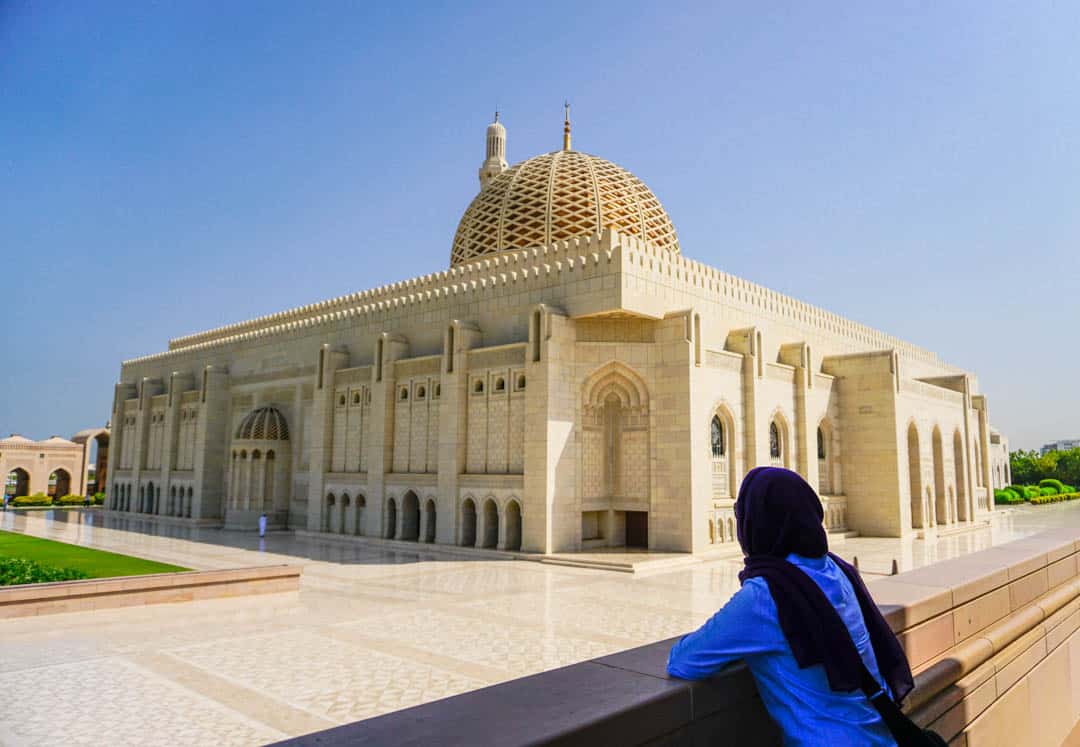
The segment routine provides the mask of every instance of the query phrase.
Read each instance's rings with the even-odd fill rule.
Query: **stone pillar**
[[[308,531],[320,531],[329,526],[326,503],[324,495],[325,475],[330,470],[334,388],[334,371],[348,365],[349,353],[341,349],[334,350],[329,344],[322,344],[317,354],[311,422],[310,440],[307,445],[309,453],[307,526]]]
[[[468,350],[480,343],[481,335],[477,326],[458,320],[451,320],[443,334],[443,358],[441,366],[440,385],[437,494],[437,514],[446,518],[436,523],[436,543],[457,544],[459,536],[459,475],[465,472],[467,439],[468,368],[467,363]]]
[[[795,457],[793,467],[812,486],[819,486],[818,466],[816,456],[811,458],[811,448],[816,449],[816,428],[808,422],[807,403],[811,374],[808,361],[809,349],[805,342],[781,345],[779,361],[794,368],[794,418],[792,440],[792,449]]]
[[[109,458],[109,470],[111,474],[111,484],[107,490],[107,508],[116,509],[120,507],[120,492],[116,480],[116,474],[122,462],[122,451],[125,438],[130,437],[124,424],[124,402],[136,394],[135,384],[120,382],[114,386],[114,396],[111,420],[110,447]]]
[[[978,426],[976,434],[976,448],[980,451],[983,488],[986,492],[988,511],[996,510],[993,498],[993,490],[991,486],[991,473],[989,433],[990,429],[989,425],[987,401],[985,396],[980,395],[973,397],[973,404],[978,413]]]
[[[388,529],[385,522],[385,475],[392,470],[394,419],[394,402],[395,388],[394,361],[407,356],[408,346],[404,337],[384,332],[378,335],[375,341],[371,390],[370,421],[368,440],[363,447],[368,450],[367,473],[368,500],[374,515],[368,517],[368,526],[373,528],[376,536],[385,537]],[[397,518],[394,536],[400,536],[400,529],[403,513],[400,497],[396,497]]]
[[[200,386],[200,404],[195,437],[194,472],[195,494],[190,518],[198,519],[223,517],[224,479],[224,458],[228,443],[230,408],[230,387],[229,374],[225,366],[207,365],[202,370]]]
[[[148,480],[157,483],[158,473],[147,470],[145,466],[148,453],[151,410],[150,399],[160,393],[163,387],[161,380],[143,376],[138,387],[138,407],[136,420],[135,443],[132,464],[132,482],[145,497],[138,509],[143,512],[153,511],[153,496],[147,491],[143,491],[144,481]]]
[[[760,336],[755,326],[731,331],[725,343],[725,350],[743,355],[741,382],[743,420],[741,429],[743,436],[743,464],[744,474],[763,462],[758,451],[759,441],[756,401],[756,393],[759,370],[763,371],[763,365],[759,360],[760,352],[757,340]],[[736,484],[741,483],[742,475],[737,475]],[[765,443],[769,442],[766,436]]]
[[[580,395],[574,382],[574,347],[576,335],[572,320],[542,303],[530,311],[529,342],[526,358],[527,391],[523,445],[525,449],[522,510],[522,551],[547,553],[580,549],[581,502],[576,489],[578,451],[575,427]]]

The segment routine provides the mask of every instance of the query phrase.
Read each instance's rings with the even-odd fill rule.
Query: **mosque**
[[[452,241],[449,269],[169,341],[168,350],[123,362],[113,402],[109,508],[252,529],[265,512],[272,527],[545,554],[621,546],[696,553],[734,541],[734,500],[742,475],[757,465],[780,465],[800,472],[822,495],[828,530],[895,537],[960,530],[983,522],[993,507],[991,488],[1009,482],[1007,442],[990,425],[988,405],[974,374],[949,365],[927,350],[687,258],[664,207],[644,182],[610,161],[572,149],[568,111],[561,149],[508,166],[506,129],[497,119],[487,129],[479,192],[464,212]]]

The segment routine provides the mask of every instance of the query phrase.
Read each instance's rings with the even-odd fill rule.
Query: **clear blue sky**
[[[1019,447],[1080,433],[1080,5],[1073,3],[519,3],[490,5],[335,2],[42,2],[0,0],[0,249],[4,280],[0,432],[66,436],[107,419],[120,360],[164,349],[168,338],[444,268],[457,220],[477,188],[484,129],[497,102],[504,115],[511,162],[559,147],[563,98],[573,102],[574,147],[620,163],[647,181],[670,211],[685,254],[920,344],[978,373],[995,421]]]

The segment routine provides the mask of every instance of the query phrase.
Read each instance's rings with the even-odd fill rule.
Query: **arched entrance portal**
[[[425,523],[424,542],[430,543],[434,543],[436,538],[436,506],[434,500],[430,499],[425,503]]]
[[[483,513],[484,526],[482,547],[494,549],[498,546],[499,524],[498,509],[494,500],[488,499],[485,503]]]
[[[934,484],[935,496],[933,525],[950,523],[952,519],[945,482],[945,476],[943,456],[943,444],[940,428],[935,427],[932,434],[932,448],[934,468]]]
[[[63,469],[57,469],[50,474],[49,481],[48,493],[51,497],[58,498],[71,494],[71,478],[69,473]]]
[[[914,423],[909,426],[907,438],[909,479],[911,521],[913,528],[922,528],[927,525],[923,510],[920,447],[917,429]]]
[[[512,500],[507,504],[505,520],[506,526],[505,550],[517,551],[521,550],[522,531],[521,512],[520,507],[517,501]]]
[[[958,428],[954,433],[953,443],[954,471],[957,489],[956,488],[957,499],[958,517],[961,522],[970,520],[966,487],[965,472],[963,439]]]
[[[12,497],[29,495],[30,476],[27,471],[21,468],[15,468],[7,474],[5,485],[5,494]]]
[[[461,533],[459,541],[461,546],[471,547],[476,545],[476,532],[477,516],[475,504],[472,499],[466,498],[462,505],[461,512]]]
[[[402,501],[402,508],[403,514],[401,540],[418,541],[419,537],[419,503],[416,494],[409,490],[405,495]]]
[[[384,537],[388,539],[395,539],[397,528],[397,508],[395,498],[388,498],[386,505],[384,528]]]
[[[362,494],[356,496],[355,503],[356,503],[355,512],[355,528],[354,533],[358,536],[363,536],[364,532],[364,510],[366,507],[366,498]]]

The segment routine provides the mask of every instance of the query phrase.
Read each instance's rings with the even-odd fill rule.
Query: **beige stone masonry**
[[[1029,734],[1026,745],[1060,745],[1080,718],[1080,579],[1077,575],[1080,547],[1080,529],[1050,530],[1026,539],[886,579],[873,581],[868,586],[905,648],[914,671],[916,687],[905,704],[915,720],[938,731],[953,744],[969,745],[1016,744],[1016,735]]]
[[[24,585],[0,588],[0,619],[141,605],[177,602],[256,594],[298,591],[301,572],[300,566],[265,566],[222,570],[195,571]]]

